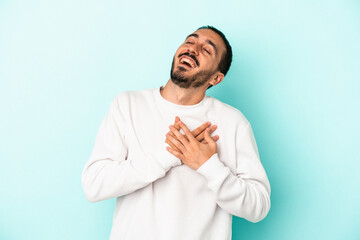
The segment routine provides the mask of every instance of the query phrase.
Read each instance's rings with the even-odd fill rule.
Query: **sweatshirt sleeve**
[[[270,196],[271,188],[265,171],[260,161],[258,150],[250,123],[249,122],[244,131],[238,131],[236,138],[236,174],[231,171],[229,167],[225,166],[216,153],[196,171],[202,174],[207,180],[207,185],[210,190],[214,192],[217,204],[226,211],[231,214],[245,219],[253,223],[258,222],[265,218],[270,209]]]
[[[150,153],[138,158],[127,158],[128,149],[126,145],[124,132],[125,126],[124,118],[121,114],[119,108],[119,100],[115,97],[111,104],[108,112],[101,124],[97,134],[94,147],[90,157],[82,172],[82,184],[84,193],[87,199],[92,202],[113,198],[128,194],[146,186],[156,180],[164,176],[168,170],[177,165],[181,165],[181,161],[166,151],[166,144],[164,138],[164,143],[160,144],[159,148]]]

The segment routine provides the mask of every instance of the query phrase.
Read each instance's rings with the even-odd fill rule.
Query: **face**
[[[182,88],[197,88],[203,86],[207,83],[209,83],[217,76],[223,74],[217,69],[222,56],[226,50],[225,45],[221,37],[217,33],[210,29],[200,29],[189,35],[181,46],[177,50],[173,59],[171,70],[171,81]]]

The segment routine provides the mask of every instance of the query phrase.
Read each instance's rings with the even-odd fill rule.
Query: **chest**
[[[224,121],[221,116],[215,112],[210,111],[200,115],[192,113],[180,113],[164,111],[151,105],[144,105],[127,114],[126,139],[128,150],[128,157],[140,157],[145,154],[155,151],[160,147],[162,147],[162,143],[165,142],[166,138],[165,134],[170,131],[169,125],[175,123],[175,116],[179,116],[182,121],[186,124],[188,128],[192,131],[204,123],[208,121],[218,126],[216,130],[212,134],[212,136],[219,135],[219,139],[217,142],[217,151],[222,162],[228,166],[231,170],[235,171],[236,167],[235,124],[231,125],[231,121]],[[181,172],[184,170],[179,169],[182,174],[188,174],[185,172]]]

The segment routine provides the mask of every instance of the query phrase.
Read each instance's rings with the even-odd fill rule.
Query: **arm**
[[[221,162],[217,153],[216,153],[199,168],[196,171],[204,176],[207,180],[209,189],[213,191],[216,197],[216,201],[220,207],[231,214],[248,220],[255,223],[260,221],[266,217],[270,209],[270,184],[264,169],[260,161],[257,147],[251,126],[248,124],[244,131],[237,131],[236,146],[236,159],[237,163],[236,174],[232,173],[229,168]]]
[[[168,151],[179,158],[185,164],[195,170],[206,178],[208,187],[215,195],[216,201],[219,206],[230,214],[247,219],[252,222],[257,222],[262,220],[267,214],[270,208],[270,185],[265,172],[261,164],[254,136],[249,122],[245,128],[238,129],[236,133],[236,174],[232,173],[230,169],[221,162],[217,153],[217,146],[210,136],[208,129],[205,132],[206,144],[201,143],[191,136],[190,132],[186,125],[180,121],[180,126],[189,138],[185,139],[176,128],[170,126],[172,132],[176,135],[177,139],[168,134],[167,137],[181,151],[180,153],[168,147]]]
[[[167,144],[163,143],[160,148],[151,153],[138,158],[127,158],[127,148],[124,134],[125,122],[123,117],[120,113],[117,96],[112,102],[109,111],[102,122],[98,131],[93,151],[82,172],[82,184],[85,196],[89,201],[94,202],[111,198],[122,196],[144,187],[158,179],[165,176],[166,172],[174,166],[180,165],[181,161],[166,151]]]

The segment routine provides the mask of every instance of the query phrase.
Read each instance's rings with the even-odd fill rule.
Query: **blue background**
[[[0,239],[74,239],[78,240],[107,239],[110,233],[114,199],[90,204],[84,197],[81,185],[81,171],[90,155],[98,129],[115,95],[123,91],[159,87],[167,82],[174,53],[186,36],[202,25],[213,25],[225,33],[233,47],[234,59],[229,73],[221,84],[207,91],[207,95],[215,97],[241,110],[252,125],[262,161],[272,186],[272,207],[267,217],[256,225],[234,216],[232,239],[360,239],[360,196],[359,151],[360,55],[360,1],[235,1],[231,2],[207,1],[81,1],[77,0],[47,1],[14,1],[1,0],[0,5],[0,186]]]

